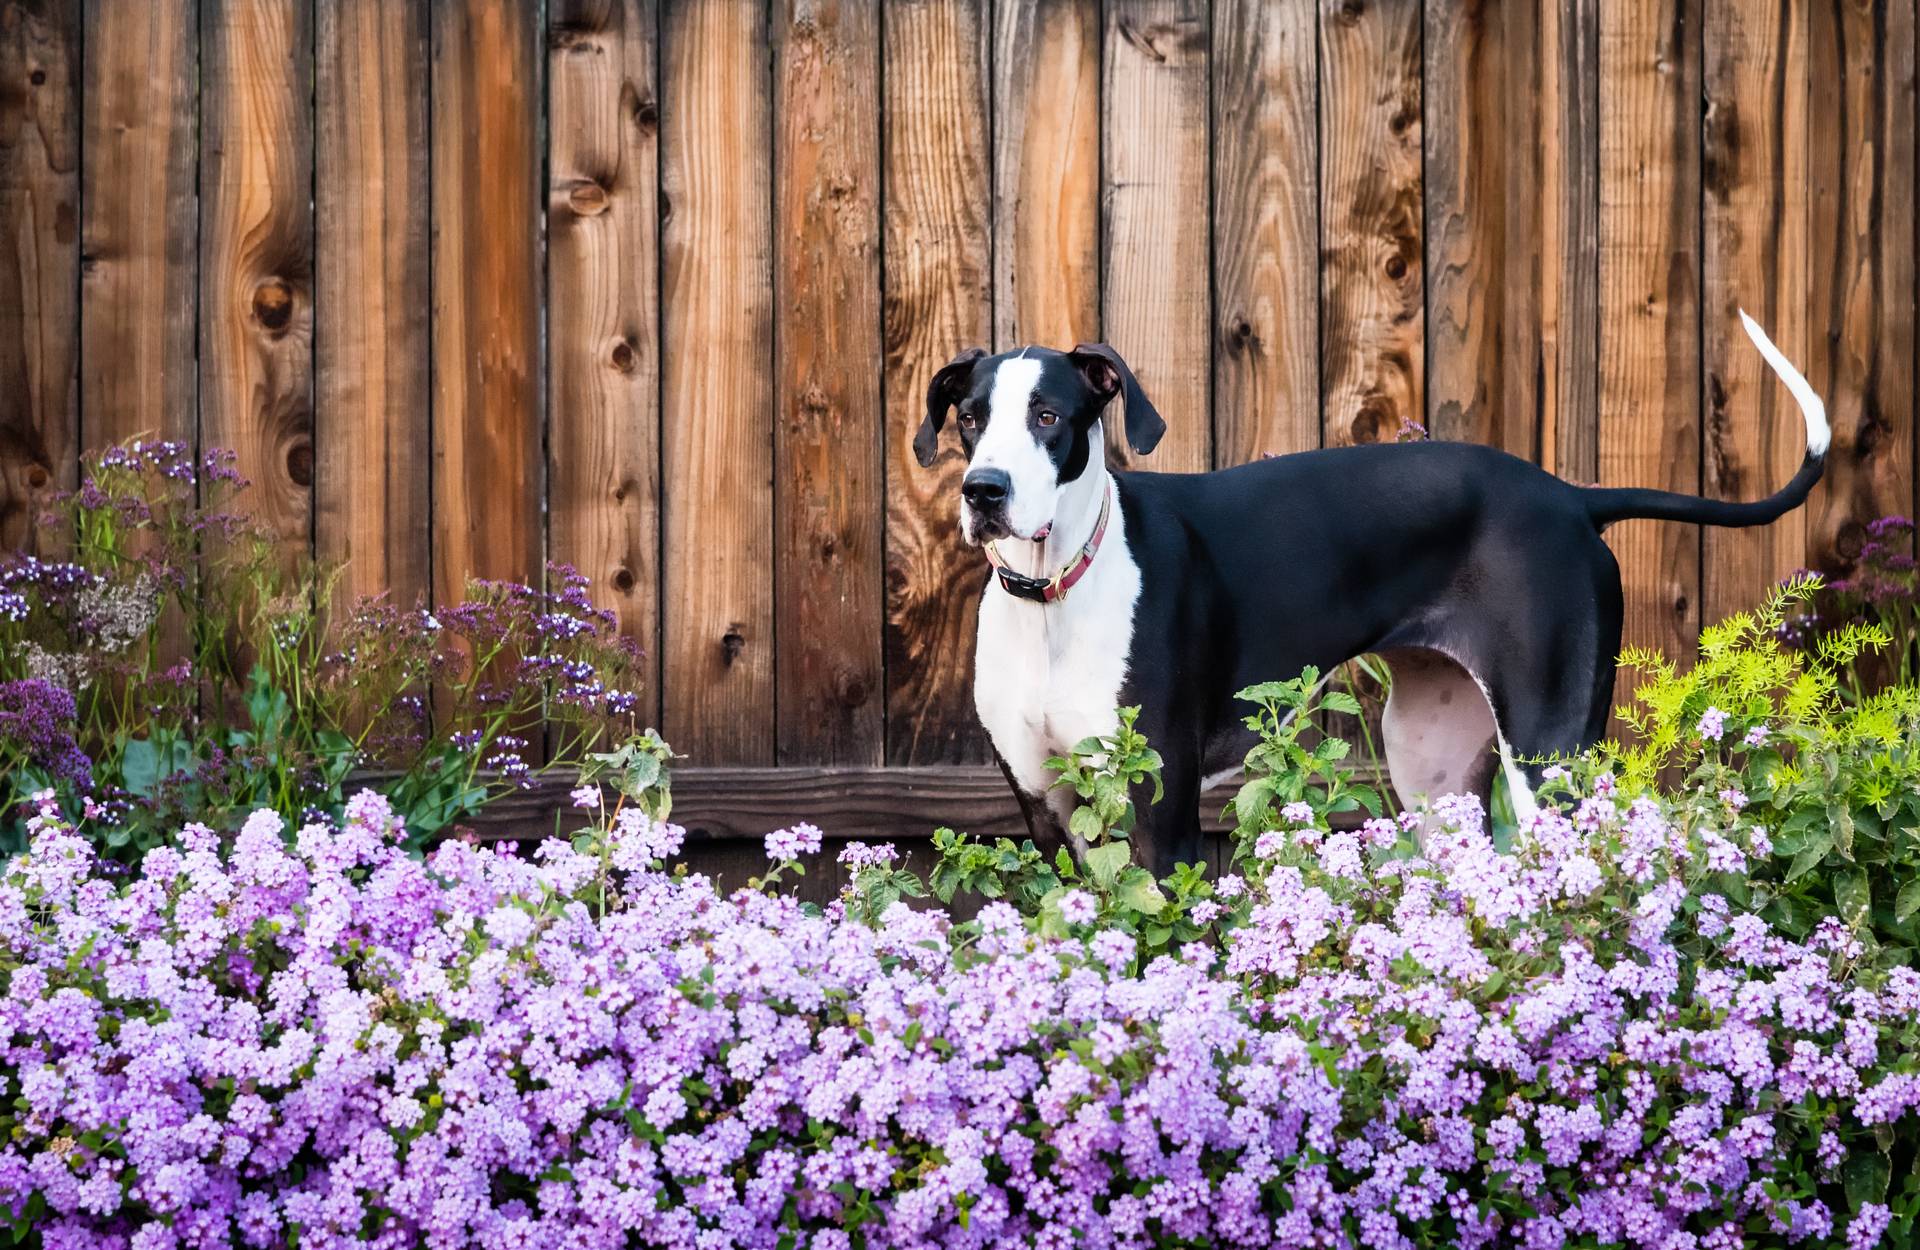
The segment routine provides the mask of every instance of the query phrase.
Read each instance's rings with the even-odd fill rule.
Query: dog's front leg
[[[1069,837],[1065,828],[1060,822],[1052,806],[1044,797],[1036,798],[1027,794],[1009,764],[996,749],[994,757],[1002,772],[1020,807],[1031,838],[1037,847],[1051,859],[1059,848],[1069,845]]]
[[[1162,755],[1162,798],[1154,804],[1151,780],[1134,787],[1136,859],[1161,879],[1171,874],[1176,863],[1197,864],[1205,854],[1205,841],[1199,818],[1200,764],[1197,751],[1185,749],[1164,732],[1157,738],[1149,734]]]

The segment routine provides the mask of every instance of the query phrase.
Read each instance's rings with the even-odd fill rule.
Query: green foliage
[[[1782,642],[1782,623],[1819,588],[1817,579],[1800,578],[1775,591],[1757,612],[1739,614],[1703,632],[1699,662],[1684,670],[1655,652],[1633,651],[1622,662],[1646,675],[1619,716],[1631,731],[1625,743],[1606,743],[1582,768],[1616,771],[1627,792],[1665,790],[1679,824],[1722,822],[1730,805],[1771,840],[1771,852],[1752,868],[1751,898],[1739,899],[1789,932],[1801,936],[1830,914],[1846,922],[1883,963],[1910,963],[1920,946],[1920,690],[1904,685],[1848,697],[1842,675],[1888,637],[1878,625],[1853,622],[1801,649]]]
[[[1161,777],[1162,759],[1136,727],[1140,707],[1119,708],[1117,728],[1111,736],[1093,736],[1080,741],[1066,757],[1051,757],[1045,764],[1060,775],[1054,787],[1070,787],[1080,800],[1072,815],[1068,831],[1082,847],[1091,848],[1108,839],[1125,839],[1134,827],[1134,787],[1152,782],[1151,802],[1159,802],[1163,794]]]
[[[1372,787],[1355,781],[1352,769],[1345,764],[1351,748],[1345,740],[1315,731],[1314,718],[1324,713],[1359,714],[1362,707],[1350,692],[1334,690],[1323,693],[1319,670],[1310,666],[1295,678],[1259,684],[1239,691],[1236,698],[1256,704],[1258,709],[1243,721],[1260,739],[1245,758],[1245,781],[1229,807],[1237,846],[1278,824],[1278,808],[1290,803],[1307,802],[1318,818],[1364,809],[1375,816],[1382,811],[1381,795]]]
[[[100,830],[110,852],[131,860],[191,820],[221,826],[256,807],[339,812],[347,791],[366,781],[385,790],[417,839],[437,834],[542,768],[571,767],[607,733],[629,729],[638,653],[586,599],[584,578],[556,567],[543,587],[475,581],[465,602],[428,609],[376,598],[343,604],[337,591],[342,567],[296,555],[237,506],[244,487],[227,452],[198,459],[177,444],[134,442],[84,459],[81,489],[56,500],[39,533],[56,559],[0,558],[0,685],[45,723],[49,687],[74,705],[58,727],[60,752],[0,733],[0,847],[22,845],[28,797],[51,788],[62,811]]]
[[[669,818],[672,806],[669,765],[675,757],[671,747],[652,728],[627,739],[614,751],[589,754],[580,771],[581,784],[605,783],[612,786],[625,802],[633,804],[652,821],[664,821]]]

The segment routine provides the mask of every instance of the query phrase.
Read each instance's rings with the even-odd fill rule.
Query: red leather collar
[[[991,541],[985,548],[987,559],[1006,591],[1016,597],[1045,604],[1059,601],[1082,578],[1090,567],[1101,544],[1109,522],[1113,490],[1111,479],[1103,496],[1101,511],[1092,534],[1073,559],[1048,579],[1036,578],[1016,572],[1008,567]]]

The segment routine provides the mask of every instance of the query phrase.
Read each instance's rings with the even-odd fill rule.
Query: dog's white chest
[[[1105,546],[1080,582],[1060,601],[1046,606],[1012,597],[996,582],[988,587],[980,608],[975,671],[975,701],[980,719],[1022,790],[1035,797],[1046,795],[1055,776],[1044,765],[1049,757],[1063,754],[1087,736],[1111,733],[1117,724],[1115,711],[1126,675],[1141,582],[1140,571],[1122,537],[1117,512]],[[1064,794],[1052,795],[1057,810],[1068,809]]]

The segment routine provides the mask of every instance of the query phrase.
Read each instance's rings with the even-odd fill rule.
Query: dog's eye
[[[972,430],[976,428],[978,423],[977,415],[963,411],[957,416],[960,427],[967,430]]]
[[[1050,427],[1055,425],[1059,418],[1057,413],[1049,410],[1042,410],[1036,416],[1037,424],[1043,427]]]

